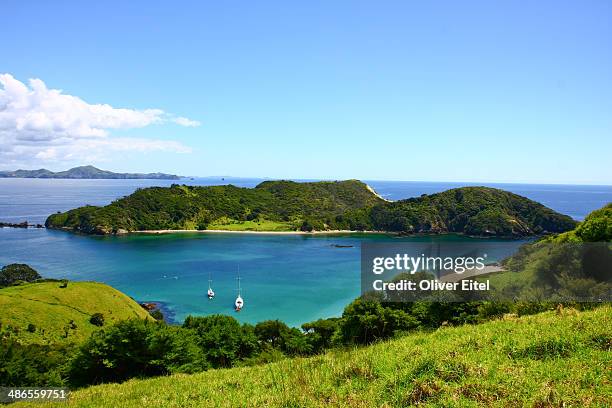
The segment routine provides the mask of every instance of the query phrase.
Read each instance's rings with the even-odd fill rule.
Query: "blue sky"
[[[1,28],[0,70],[26,86],[28,103],[16,109],[19,92],[0,98],[0,168],[44,167],[56,170],[89,162],[114,171],[161,171],[189,175],[226,175],[247,177],[405,180],[612,184],[612,3],[608,1],[522,1],[410,2],[406,1],[212,2],[56,2],[5,0]],[[45,89],[59,89],[84,103],[49,96]],[[47,87],[34,89],[28,79],[39,78]],[[97,104],[110,104],[111,114],[102,113]],[[2,108],[12,106],[2,122]]]

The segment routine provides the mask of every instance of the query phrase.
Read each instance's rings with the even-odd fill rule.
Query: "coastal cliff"
[[[385,201],[364,183],[357,180],[318,182],[266,181],[253,188],[241,188],[230,185],[202,187],[179,185],[141,189],[104,207],[87,206],[49,216],[45,225],[49,228],[62,229],[89,234],[113,234],[139,231],[174,230],[290,231],[306,232],[344,230],[357,231],[376,231],[400,233],[463,233],[476,236],[502,236],[515,237],[568,231],[577,224],[572,219],[524,197],[502,190],[484,187],[463,187],[435,194],[393,202]]]

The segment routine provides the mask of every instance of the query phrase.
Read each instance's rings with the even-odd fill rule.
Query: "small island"
[[[315,182],[265,181],[253,188],[241,188],[231,185],[198,187],[174,184],[169,187],[155,187],[141,189],[104,207],[87,206],[49,216],[45,224],[47,228],[61,229],[88,234],[119,234],[132,232],[197,231],[228,231],[293,232],[304,233],[350,231],[399,233],[403,234],[426,233],[430,234],[459,233],[474,236],[520,237],[568,231],[575,227],[576,222],[570,218],[527,198],[499,189],[484,187],[462,187],[434,194],[392,202],[383,199],[365,183],[357,180]]]
[[[56,179],[147,179],[170,180],[177,180],[181,178],[180,176],[162,173],[149,173],[145,174],[139,173],[115,173],[110,171],[102,170],[90,165],[75,167],[65,171],[57,172],[53,172],[47,169],[29,170],[0,171],[0,178],[33,178]]]

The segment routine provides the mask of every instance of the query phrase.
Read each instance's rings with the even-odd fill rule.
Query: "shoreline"
[[[108,236],[149,235],[180,234],[192,233],[229,234],[270,235],[370,235],[374,234],[400,237],[433,236],[453,235],[484,240],[493,239],[516,240],[532,240],[541,237],[546,236],[551,234],[537,234],[522,236],[505,236],[489,235],[483,236],[471,235],[460,232],[416,232],[408,234],[401,234],[396,232],[388,231],[364,230],[365,231],[350,230],[299,231],[300,230],[291,231],[260,231],[246,230],[242,231],[234,230],[221,230],[217,229],[205,230],[176,229],[146,230],[131,231],[121,230],[114,233],[97,234],[93,233],[89,233],[65,227],[45,227],[41,229],[63,231],[88,236]]]
[[[139,234],[147,234],[151,235],[179,233],[206,233],[221,234],[225,233],[236,234],[250,234],[273,235],[322,235],[345,234],[382,234],[393,235],[393,232],[377,231],[365,231],[343,230],[309,231],[260,231],[246,230],[242,231],[234,230],[220,230],[217,229],[213,230],[149,230],[133,231],[122,234],[118,234],[116,235]]]

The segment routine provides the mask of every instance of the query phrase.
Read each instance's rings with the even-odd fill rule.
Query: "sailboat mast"
[[[240,276],[240,272],[239,265],[238,266],[238,278],[237,276],[238,284],[238,295],[240,298],[241,294],[241,289],[240,280],[241,280]]]

